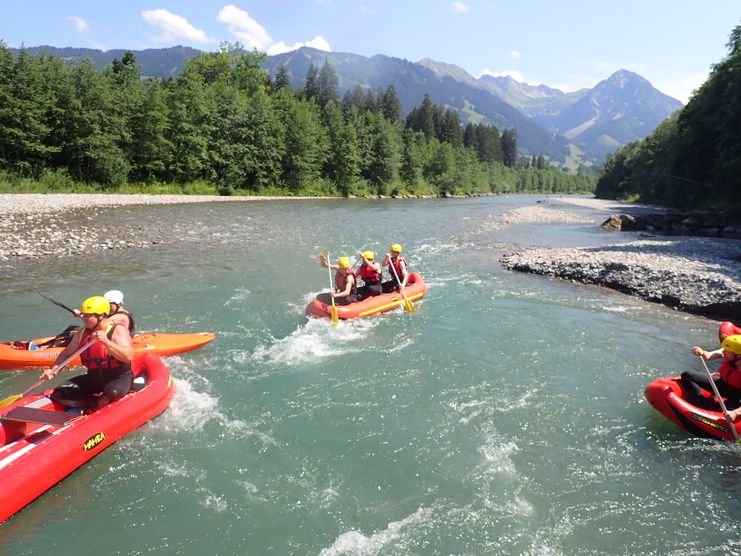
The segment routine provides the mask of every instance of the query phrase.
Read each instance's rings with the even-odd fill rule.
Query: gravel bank
[[[721,320],[741,321],[741,241],[725,239],[676,236],[662,237],[645,235],[645,239],[623,243],[616,242],[609,246],[577,248],[519,248],[503,256],[499,261],[505,268],[607,287],[653,302],[661,303],[677,309]],[[571,199],[559,199],[560,208],[537,207],[517,209],[519,216],[526,216],[518,222],[547,222],[548,211],[554,210],[551,223],[568,222],[560,209],[569,204],[594,210],[601,214],[600,223],[613,212],[656,210],[651,207],[617,204],[609,201],[575,198]],[[515,210],[500,216],[501,222],[508,223],[512,221]]]
[[[67,256],[105,250],[138,247],[146,247],[164,242],[172,235],[160,230],[140,228],[120,230],[113,224],[95,218],[99,210],[130,205],[175,204],[214,202],[247,202],[256,201],[306,199],[299,197],[230,197],[201,195],[87,194],[0,194],[0,270],[13,268],[13,260],[20,258],[25,260],[51,256]]]

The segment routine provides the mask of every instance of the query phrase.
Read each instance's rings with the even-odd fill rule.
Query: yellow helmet
[[[339,268],[344,269],[349,268],[351,265],[349,258],[345,256],[343,256],[338,259],[338,264]]]
[[[398,254],[402,253],[402,246],[399,244],[395,243],[390,246],[390,250],[393,252],[400,253]]]
[[[81,303],[80,312],[83,314],[88,314],[107,315],[110,311],[110,303],[104,296],[94,296],[86,299]]]
[[[741,353],[741,335],[730,335],[725,338],[721,344],[722,349],[730,351],[735,354],[740,355]]]
[[[374,260],[375,256],[374,252],[370,251],[371,250],[367,250],[362,253],[362,254],[365,259],[370,260]]]

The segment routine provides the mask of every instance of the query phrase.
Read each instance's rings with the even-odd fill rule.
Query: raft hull
[[[734,440],[729,424],[710,394],[706,393],[706,397],[694,403],[687,401],[687,394],[680,382],[680,377],[671,377],[656,380],[650,383],[645,390],[645,395],[650,404],[658,411],[678,426],[696,436],[730,441]],[[741,422],[736,422],[733,426],[741,436]],[[695,403],[704,406],[699,407]]]
[[[11,405],[0,409],[0,482],[3,486],[0,498],[0,523],[8,518],[129,432],[163,412],[168,406],[174,394],[174,386],[171,375],[159,357],[152,353],[144,353],[131,362],[136,377],[146,377],[146,381],[140,389],[88,415],[63,412],[65,408],[52,402],[48,397],[52,390],[47,390],[43,394],[24,397]],[[17,418],[22,412],[45,416],[46,424]],[[48,424],[63,419],[69,414],[71,420],[63,424]]]
[[[401,292],[391,292],[368,298],[358,302],[347,305],[336,305],[338,317],[342,319],[351,319],[364,317],[388,311],[403,305],[405,301]],[[412,272],[409,276],[405,292],[407,299],[411,302],[417,301],[426,295],[426,284],[418,273]],[[306,308],[306,316],[321,318],[331,318],[332,305],[323,302],[315,298]]]
[[[179,334],[159,333],[152,333],[136,334],[132,339],[135,356],[148,352],[152,352],[162,356],[167,356],[194,350],[214,340],[214,333],[202,333]],[[0,369],[24,370],[32,370],[42,367],[51,367],[63,348],[59,347],[44,348],[36,350],[14,349],[9,343],[1,343],[0,348]],[[32,340],[34,344],[40,345],[54,337],[47,337]],[[71,362],[70,366],[81,365],[79,355]]]

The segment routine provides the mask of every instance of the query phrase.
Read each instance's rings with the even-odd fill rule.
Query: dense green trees
[[[659,125],[646,139],[626,145],[609,157],[598,182],[596,193],[599,197],[630,199],[666,205],[683,209],[713,208],[741,210],[738,193],[741,189],[741,26],[736,26],[728,43],[729,53],[727,58],[715,66],[706,82],[698,89],[685,108],[676,113]]]
[[[224,44],[219,51],[195,56],[175,80],[143,79],[131,52],[100,72],[88,61],[66,67],[60,59],[43,54],[32,56],[23,50],[16,56],[0,41],[0,167],[6,182],[27,178],[44,179],[51,174],[62,187],[68,187],[71,179],[100,188],[113,188],[126,183],[140,183],[144,189],[164,184],[206,183],[225,195],[237,192],[301,194],[364,195],[513,192],[589,192],[595,180],[547,169],[544,158],[536,158],[538,169],[517,168],[515,130],[500,132],[494,126],[470,124],[463,129],[457,111],[434,104],[428,96],[403,121],[397,91],[391,86],[373,91],[358,87],[346,92],[340,104],[338,77],[329,64],[309,68],[303,89],[290,89],[290,77],[283,67],[272,82],[262,67],[263,53],[244,53],[239,45]]]

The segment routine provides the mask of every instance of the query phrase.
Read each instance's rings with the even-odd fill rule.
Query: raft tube
[[[715,401],[713,395],[703,390],[704,397],[699,400],[688,401],[689,395],[680,382],[680,377],[660,378],[648,384],[645,390],[645,395],[650,404],[658,411],[678,426],[696,436],[730,441],[734,441],[730,426],[718,405]],[[741,422],[737,421],[733,425],[741,437]]]
[[[737,335],[741,335],[741,329],[729,321],[725,321],[720,324],[719,329],[719,340],[721,343],[726,336]]]
[[[162,360],[155,353],[146,353],[133,358],[132,367],[135,377],[134,390],[122,398],[88,415],[80,415],[78,410],[70,410],[50,399],[51,388],[42,394],[25,397],[8,406],[0,408],[0,482],[3,486],[0,498],[0,522],[8,518],[129,432],[163,412],[168,406],[174,394],[173,380]]]
[[[336,305],[338,317],[342,319],[350,319],[364,317],[391,310],[404,304],[404,298],[400,292],[390,292],[367,298],[361,301],[347,305]],[[420,299],[426,295],[426,285],[419,273],[413,272],[409,274],[405,293],[410,303]],[[318,318],[331,318],[332,305],[323,302],[315,298],[306,308],[306,315]]]
[[[179,334],[157,333],[136,334],[132,339],[135,356],[144,353],[151,352],[163,356],[168,356],[197,349],[214,340],[214,333],[202,333]],[[53,347],[37,349],[17,349],[13,347],[12,342],[0,343],[0,369],[27,370],[33,370],[42,367],[52,367],[63,347]],[[53,339],[55,337],[48,337],[31,340],[34,345],[41,345],[45,342]],[[70,366],[81,365],[79,355],[71,362]],[[28,342],[24,340],[23,344],[28,347]]]

